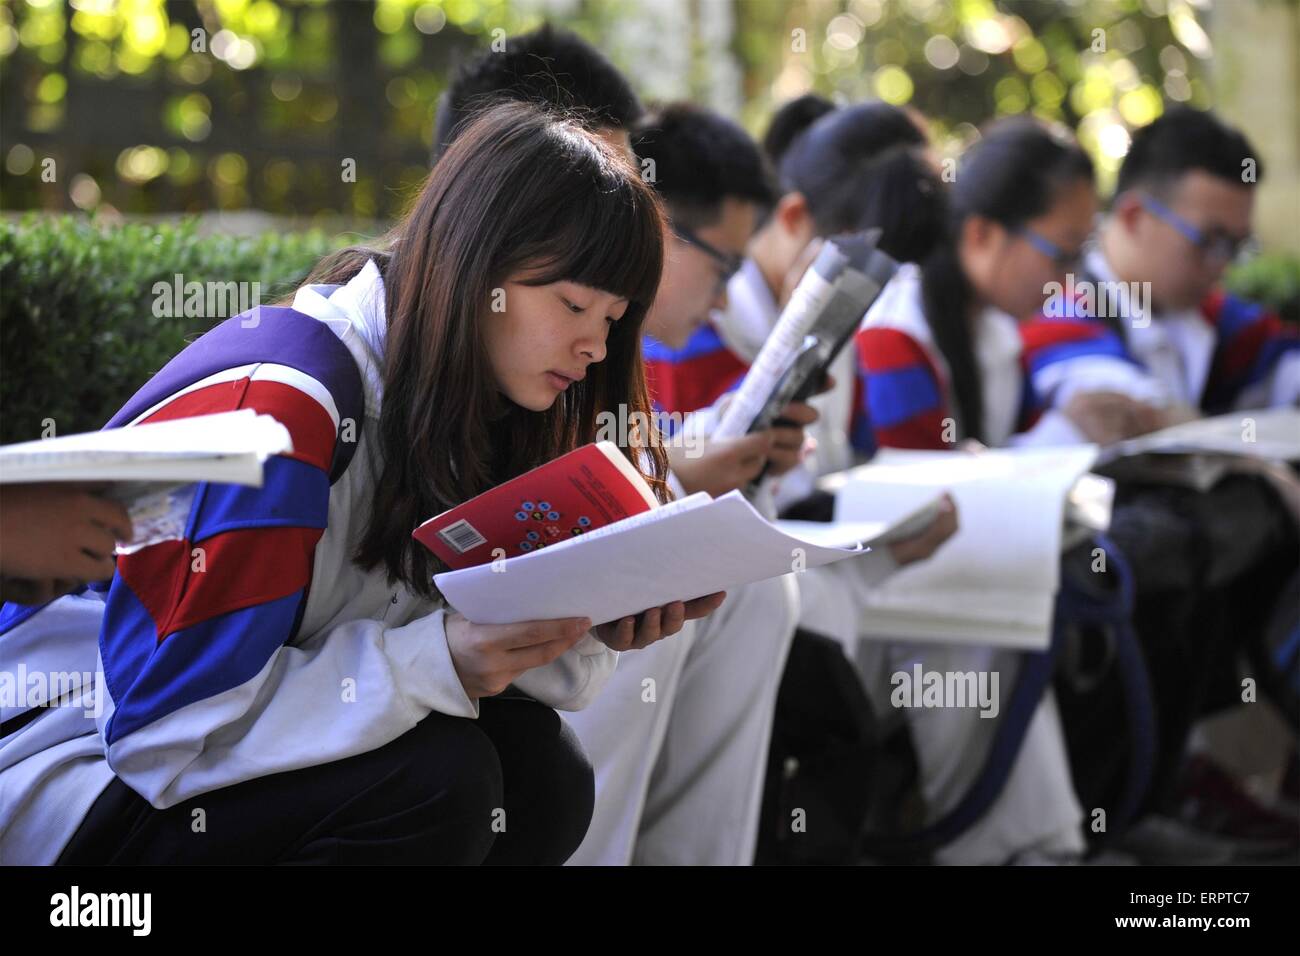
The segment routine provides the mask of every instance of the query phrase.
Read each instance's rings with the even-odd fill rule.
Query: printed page
[[[849,520],[917,487],[945,488],[956,502],[959,531],[930,558],[900,569],[871,593],[871,605],[883,613],[869,613],[863,623],[864,633],[881,637],[956,640],[977,632],[981,641],[1002,644],[996,628],[1005,626],[1013,646],[1045,647],[1049,636],[1052,606],[1059,583],[1059,560],[1066,495],[1090,466],[1098,450],[1093,446],[1070,448],[996,450],[974,455],[951,452],[920,452],[882,451],[874,463],[850,471],[839,483],[836,514]]]
[[[789,573],[799,567],[814,567],[867,553],[862,547],[827,547],[787,534],[767,521],[736,491],[720,498],[596,538],[505,561],[437,575],[434,581],[451,605],[472,621],[491,624],[588,615],[596,625],[679,600],[688,600],[753,581]]]

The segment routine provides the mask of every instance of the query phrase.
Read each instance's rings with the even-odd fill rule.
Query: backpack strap
[[[1134,577],[1125,557],[1107,537],[1097,533],[1094,541],[1104,550],[1120,584],[1117,593],[1107,599],[1099,599],[1071,586],[1065,577],[1057,596],[1050,644],[1046,651],[1026,653],[1016,686],[995,734],[982,771],[957,805],[934,823],[908,834],[865,834],[862,849],[887,855],[928,853],[956,839],[987,813],[1004,788],[1033,717],[1050,683],[1067,625],[1080,623],[1109,626],[1116,635],[1116,654],[1132,738],[1128,756],[1128,773],[1110,825],[1116,833],[1133,819],[1148,789],[1155,750],[1155,731],[1151,689],[1144,658],[1131,624],[1134,601]]]
[[[319,381],[330,392],[342,422],[351,419],[359,428],[364,419],[364,395],[360,371],[352,354],[327,324],[291,308],[259,306],[223,321],[181,351],[133,395],[103,428],[120,428],[185,387],[226,369],[261,362],[270,362],[291,367]],[[337,441],[330,470],[330,483],[335,483],[348,466],[357,448],[357,441]]]

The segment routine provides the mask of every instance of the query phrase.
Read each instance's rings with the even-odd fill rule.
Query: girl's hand
[[[456,671],[467,696],[472,699],[493,696],[502,692],[525,671],[551,663],[581,640],[591,628],[591,620],[584,618],[547,620],[498,625],[484,625],[471,622],[458,613],[448,612],[445,625],[448,644]]]
[[[615,651],[640,650],[659,640],[677,633],[686,621],[705,617],[719,607],[725,598],[725,591],[716,593],[686,602],[674,602],[659,608],[652,608],[635,617],[628,617],[599,626],[595,632],[598,639]]]
[[[775,437],[773,429],[755,432],[736,439],[707,443],[700,454],[693,456],[680,446],[667,448],[671,468],[688,494],[704,491],[715,497],[743,488],[759,475],[773,448]]]
[[[945,494],[939,506],[936,516],[927,527],[914,536],[894,542],[888,545],[892,557],[900,567],[929,557],[958,530],[958,521],[956,505],[950,496]]]
[[[1121,393],[1110,391],[1094,391],[1075,393],[1065,405],[1064,413],[1082,433],[1088,441],[1101,445],[1107,445],[1142,434],[1157,426],[1156,411],[1148,405]]]
[[[7,485],[0,489],[0,575],[29,582],[35,593],[47,596],[56,585],[70,591],[85,582],[110,579],[115,571],[114,553],[117,541],[129,542],[134,534],[127,510],[121,503],[93,494],[105,486],[80,483],[48,482],[44,483]]]
[[[772,444],[768,459],[768,473],[774,476],[779,476],[788,472],[801,462],[806,441],[805,429],[818,420],[819,415],[816,409],[804,402],[792,402],[783,409],[779,418],[791,423],[775,425],[770,429],[772,436]]]

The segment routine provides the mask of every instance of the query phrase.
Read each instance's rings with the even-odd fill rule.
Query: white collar
[[[1161,331],[1150,315],[1147,322],[1141,321],[1145,313],[1141,300],[1136,300],[1129,295],[1130,285],[1120,280],[1110,265],[1098,241],[1085,254],[1085,266],[1095,284],[1105,284],[1109,292],[1104,298],[1100,289],[1093,289],[1093,302],[1113,301],[1118,309],[1121,329],[1126,342],[1158,335]],[[1154,332],[1146,331],[1155,328]]]
[[[987,305],[977,314],[973,328],[972,349],[980,366],[983,385],[985,438],[992,444],[1002,444],[1013,431],[1020,398],[1021,382],[1019,364],[1021,341],[1018,324],[1013,317]],[[951,394],[951,370],[935,342],[924,312],[921,269],[915,264],[904,262],[868,313],[862,327],[893,328],[905,332],[921,345],[938,371],[950,408],[955,408],[955,400]]]
[[[711,314],[712,322],[720,337],[730,350],[750,363],[755,359],[779,318],[780,312],[778,305],[757,263],[747,256],[736,274],[728,281],[727,294],[728,303],[725,310],[714,310]]]
[[[293,302],[293,309],[328,323],[354,356],[362,372],[367,415],[378,417],[383,395],[383,358],[387,329],[384,284],[376,263],[371,258],[354,278],[344,285],[308,285],[298,289]]]
[[[1205,386],[1213,356],[1216,334],[1197,308],[1161,313],[1152,308],[1149,322],[1142,323],[1127,321],[1122,323],[1123,332],[1131,351],[1163,385],[1174,400],[1195,406]],[[1088,254],[1086,265],[1098,281],[1114,282],[1119,295],[1124,297],[1123,314],[1129,318],[1142,314],[1137,304],[1128,305],[1127,284],[1118,281],[1098,245]]]

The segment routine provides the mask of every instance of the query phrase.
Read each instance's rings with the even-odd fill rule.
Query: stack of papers
[[[978,453],[881,450],[872,463],[823,480],[823,487],[836,493],[836,521],[859,521],[876,509],[925,489],[949,492],[957,506],[959,530],[928,559],[903,568],[874,589],[860,629],[863,637],[981,644],[1043,650],[1049,643],[1067,512],[1085,527],[1104,525],[1109,520],[1109,484],[1087,481],[1075,490],[1097,456],[1097,447],[1089,445],[1070,448],[989,450]]]

